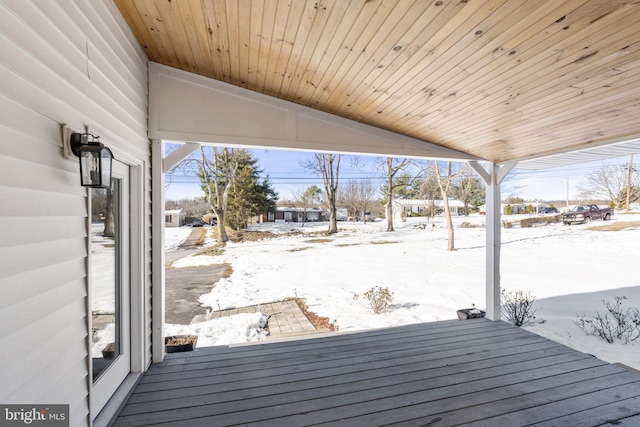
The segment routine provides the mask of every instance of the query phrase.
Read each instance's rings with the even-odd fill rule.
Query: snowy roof
[[[306,213],[313,212],[323,212],[323,210],[318,208],[308,208],[288,207],[278,207],[277,206],[276,211],[281,212],[308,212]]]
[[[432,205],[439,206],[443,206],[443,200],[413,199],[394,199],[394,203],[398,204],[401,206],[427,206]],[[454,207],[462,207],[465,205],[462,201],[455,199],[449,199],[449,206]]]

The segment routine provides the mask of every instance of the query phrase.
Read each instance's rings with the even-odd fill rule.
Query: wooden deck
[[[115,426],[169,425],[208,426],[271,426],[286,427],[320,425],[368,426],[386,425],[421,426],[450,426],[465,425],[498,427],[505,426],[640,426],[640,375],[502,322],[477,319],[462,321],[454,320],[347,334],[343,333],[309,339],[230,347],[202,348],[194,352],[168,355],[163,363],[152,366],[139,383],[116,421]]]

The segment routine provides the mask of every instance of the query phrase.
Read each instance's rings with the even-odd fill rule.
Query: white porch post
[[[501,315],[500,308],[500,295],[501,291],[500,282],[500,261],[501,239],[501,207],[500,184],[504,178],[517,163],[513,162],[501,165],[490,162],[485,162],[486,169],[481,166],[476,161],[470,161],[470,165],[484,181],[486,185],[486,302],[487,317],[495,321],[500,320]]]
[[[165,314],[165,253],[164,246],[165,217],[164,213],[165,205],[165,174],[181,161],[199,148],[201,144],[187,142],[164,158],[165,145],[163,140],[152,140],[152,147],[152,271],[152,363],[162,362],[165,354],[164,336]]]
[[[501,219],[500,186],[498,178],[498,167],[493,163],[488,163],[488,167],[490,171],[490,180],[486,185],[486,295],[486,301],[487,317],[492,320],[500,320],[500,260],[501,238]]]
[[[164,338],[165,310],[165,269],[164,236],[165,176],[163,168],[164,144],[163,140],[152,140],[152,147],[152,270],[152,363],[162,362],[165,353]]]

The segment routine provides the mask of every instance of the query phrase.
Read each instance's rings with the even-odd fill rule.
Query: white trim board
[[[275,148],[308,151],[440,159],[464,161],[479,159],[471,155],[344,118],[184,71],[151,62],[149,66],[149,139],[181,142],[185,141],[226,145],[240,145],[246,147]]]

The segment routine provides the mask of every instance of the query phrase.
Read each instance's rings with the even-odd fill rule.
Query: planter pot
[[[473,308],[469,308],[467,309],[463,309],[457,310],[457,314],[459,319],[462,320],[478,318],[484,318],[486,314],[486,312],[478,309]]]
[[[197,341],[198,336],[194,335],[179,335],[177,336],[171,336],[165,337],[165,347],[166,353],[170,353],[192,351],[195,349]]]

